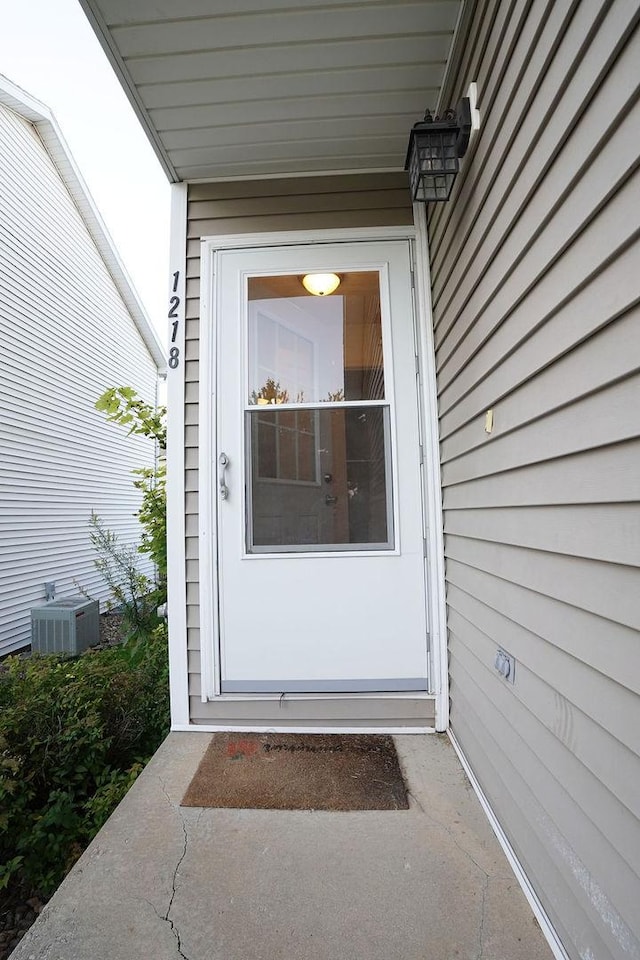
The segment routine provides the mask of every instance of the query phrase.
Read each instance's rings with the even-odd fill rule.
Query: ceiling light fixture
[[[327,296],[334,292],[340,284],[341,280],[337,274],[333,273],[315,273],[305,275],[302,279],[302,284],[308,292],[315,296]]]

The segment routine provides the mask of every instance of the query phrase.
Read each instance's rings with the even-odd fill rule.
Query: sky
[[[77,0],[22,0],[18,3],[2,2],[2,23],[0,29],[0,73],[48,106],[52,111],[137,291],[162,341],[166,338],[166,303],[167,299],[170,189],[168,181],[142,129]]]

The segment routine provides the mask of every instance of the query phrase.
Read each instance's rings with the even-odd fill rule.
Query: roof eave
[[[49,108],[4,77],[0,77],[0,103],[17,113],[33,124],[68,190],[142,338],[160,373],[166,370],[165,351],[112,240],[104,222],[55,119]]]
[[[93,0],[78,0],[88,19],[138,118],[155,152],[162,167],[171,183],[181,182],[181,179],[171,161],[148,115],[147,111],[138,94],[136,87],[122,58],[112,39],[110,31],[105,23],[99,10]]]

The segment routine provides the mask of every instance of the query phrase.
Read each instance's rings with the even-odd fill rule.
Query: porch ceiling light
[[[463,157],[467,148],[471,131],[471,111],[469,98],[460,100],[455,110],[449,109],[440,117],[435,117],[427,110],[423,121],[415,123],[411,131],[404,170],[409,170],[410,188],[413,201],[429,202],[449,199],[459,167],[459,159]]]
[[[318,296],[327,296],[334,292],[340,284],[341,280],[337,274],[333,273],[317,273],[305,275],[302,279],[302,283],[306,290],[313,295]]]

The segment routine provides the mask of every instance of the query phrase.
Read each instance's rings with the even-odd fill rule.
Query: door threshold
[[[436,700],[436,694],[423,691],[387,691],[377,692],[367,691],[365,692],[345,692],[303,693],[296,692],[288,693],[223,693],[208,697],[205,702],[262,702],[266,701],[275,702],[283,700],[290,702],[294,701],[359,700],[377,700],[381,699],[400,700]]]
[[[218,724],[192,722],[188,724],[177,724],[172,726],[172,732],[191,732],[214,733],[224,732],[241,733],[287,733],[310,734],[331,734],[412,735],[433,734],[437,732],[436,727],[427,725],[413,726],[384,725],[362,726],[333,726],[324,724],[312,725],[307,724],[277,725],[268,722],[247,724],[222,722]]]

